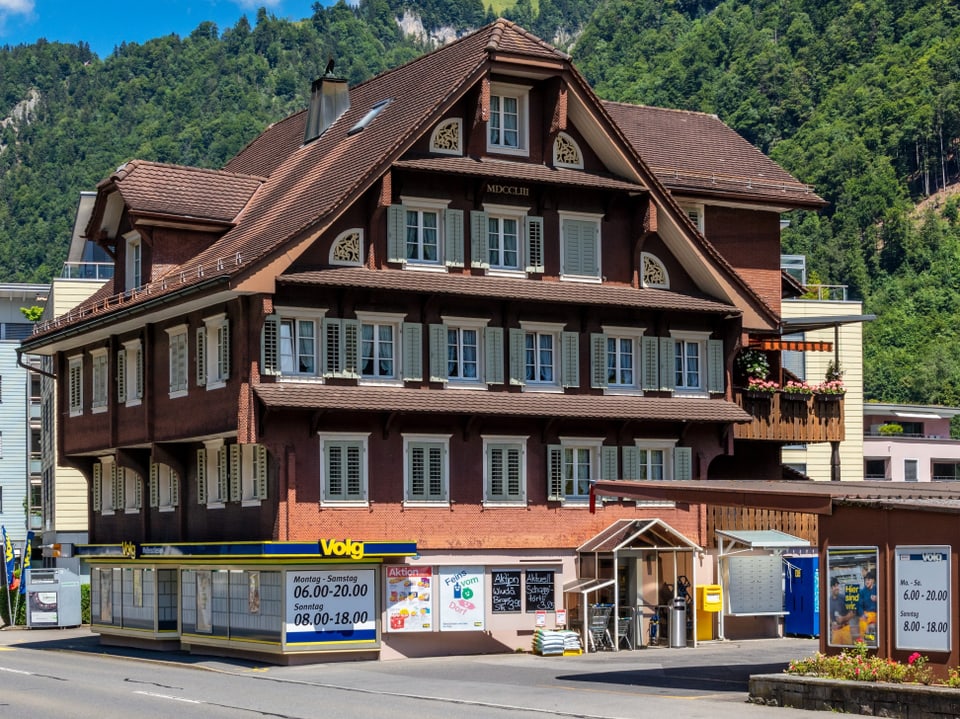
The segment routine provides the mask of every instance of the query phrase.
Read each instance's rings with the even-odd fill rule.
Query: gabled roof
[[[220,172],[140,162],[130,163],[102,183],[98,204],[111,188],[117,188],[138,212],[179,213],[181,217],[206,212],[210,219],[233,223],[234,227],[192,259],[141,291],[124,295],[123,306],[128,313],[175,292],[186,294],[208,288],[214,276],[230,282],[234,291],[262,291],[364,193],[399,162],[417,162],[403,156],[453,104],[473,89],[493,69],[513,68],[517,73],[564,74],[571,82],[571,119],[596,127],[592,141],[602,143],[623,179],[580,172],[584,180],[629,192],[650,190],[655,200],[674,220],[660,224],[701,287],[746,307],[744,318],[746,326],[776,326],[777,316],[709,243],[702,239],[617,126],[566,55],[508,21],[501,19],[459,40],[361,84],[350,90],[350,108],[314,141],[301,144],[307,115],[303,111],[271,126]],[[385,100],[390,101],[361,132],[349,132],[371,107]],[[64,330],[42,324],[25,346],[44,347],[43,335]],[[466,172],[466,163],[453,162],[445,171]],[[547,173],[561,183],[567,181],[567,171]],[[214,207],[209,207],[211,194],[207,179],[218,191]],[[109,315],[112,307],[102,302],[97,315]],[[83,304],[75,316],[83,322]]]
[[[661,182],[674,192],[707,195],[741,201],[749,201],[791,208],[818,208],[826,204],[813,190],[811,186],[801,183],[714,115],[702,113],[604,101],[603,105]]]

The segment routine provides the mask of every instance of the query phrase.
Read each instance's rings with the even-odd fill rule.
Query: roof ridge
[[[625,102],[621,101],[601,100],[602,104],[616,105],[634,108],[655,110],[674,113],[679,113],[702,116],[716,119],[721,121],[718,114],[679,108],[672,108]]]
[[[136,158],[123,163],[112,175],[117,176],[123,173],[125,177],[130,175],[137,169],[143,167],[152,167],[165,168],[192,172],[207,173],[222,176],[265,181],[267,178],[261,175],[255,175],[230,171],[222,169],[183,165],[172,163],[153,161]]]
[[[551,44],[510,20],[499,16],[494,22],[486,27],[492,27],[491,38],[485,49],[495,51],[500,49],[500,41],[503,37],[506,30],[512,30],[526,39],[554,53],[564,60],[570,60],[572,56],[561,51]]]

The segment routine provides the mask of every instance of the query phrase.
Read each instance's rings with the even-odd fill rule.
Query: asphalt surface
[[[681,702],[683,716],[739,717],[772,713],[746,703],[749,677],[754,674],[781,673],[790,661],[818,651],[818,640],[793,638],[703,642],[696,648],[656,647],[564,657],[543,657],[527,653],[277,666],[237,659],[193,655],[181,651],[163,652],[100,645],[98,635],[83,627],[66,629],[41,629],[7,628],[0,631],[0,647],[106,656],[140,662],[151,662],[235,675],[268,674],[272,680],[334,687],[363,693],[374,687],[378,694],[422,698],[488,707],[517,708],[527,706],[533,695],[565,696],[563,714],[587,717],[644,716],[643,708],[651,709],[659,701]],[[787,717],[795,710],[778,709],[774,716]]]

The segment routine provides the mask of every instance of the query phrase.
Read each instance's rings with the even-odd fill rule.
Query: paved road
[[[541,657],[529,654],[515,654],[277,667],[236,660],[100,646],[97,637],[83,628],[63,630],[0,630],[0,687],[15,685],[23,691],[0,690],[1,714],[106,718],[132,712],[145,716],[208,717],[254,715],[297,719],[316,716],[355,718],[414,714],[420,719],[436,717],[524,717],[549,716],[630,719],[657,717],[702,717],[706,719],[749,719],[753,717],[811,717],[807,711],[759,707],[745,703],[748,675],[781,671],[791,659],[809,655],[818,649],[816,640],[777,639],[706,643],[695,649],[656,648],[570,657]]]

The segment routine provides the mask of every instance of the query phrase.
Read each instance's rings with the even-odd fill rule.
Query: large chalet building
[[[673,562],[624,561],[610,585],[620,605],[655,604],[660,583],[692,573],[693,553],[708,526],[703,507],[599,498],[590,512],[590,483],[602,479],[780,478],[780,445],[793,437],[767,430],[778,420],[776,400],[756,410],[734,384],[737,351],[765,341],[775,368],[781,327],[780,212],[824,203],[713,116],[601,102],[564,54],[506,20],[502,20],[352,89],[330,73],[315,82],[310,107],[269,127],[220,171],[131,160],[99,184],[87,233],[115,259],[115,278],[70,313],[40,324],[22,350],[51,356],[58,381],[58,453],[89,480],[90,544],[75,549],[91,564],[93,626],[107,641],[138,641],[210,651],[241,651],[281,657],[336,652],[385,657],[529,648],[534,623],[576,622],[583,578],[601,579],[610,564],[585,565],[577,549],[599,534],[627,540],[643,526],[643,547],[674,549]],[[843,427],[834,421],[831,432],[804,441],[840,440]]]

